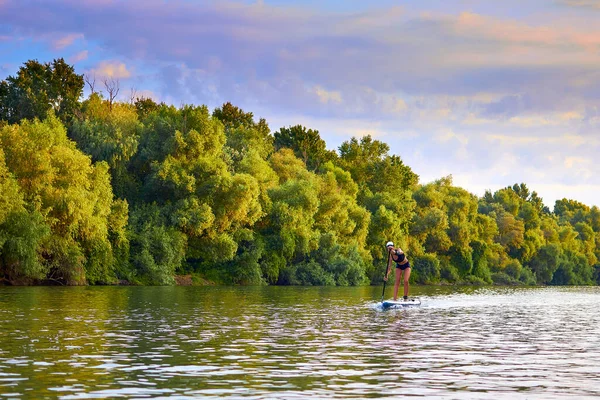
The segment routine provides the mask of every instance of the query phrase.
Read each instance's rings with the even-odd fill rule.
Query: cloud
[[[350,114],[355,112],[392,114],[409,110],[408,97],[447,94],[455,96],[475,96],[483,92],[505,94],[504,104],[492,104],[484,110],[496,116],[513,116],[523,111],[551,106],[557,108],[580,92],[561,100],[558,94],[573,90],[568,83],[594,71],[600,62],[600,29],[555,26],[552,22],[542,25],[467,12],[456,14],[414,14],[400,8],[386,7],[351,13],[312,10],[308,8],[237,3],[232,1],[196,3],[179,0],[170,1],[168,8],[159,0],[116,2],[109,1],[99,2],[65,0],[49,5],[41,2],[36,4],[40,19],[28,18],[20,2],[8,1],[4,13],[16,31],[27,31],[34,35],[77,31],[124,57],[142,59],[160,68],[177,63],[188,69],[206,71],[225,98],[256,98],[254,89],[270,92],[264,101],[289,109],[301,105],[309,107],[315,99],[330,106],[326,111]],[[280,101],[291,87],[296,94],[303,92],[299,98]],[[374,97],[380,99],[378,108],[369,104]],[[131,20],[145,20],[143,25],[132,25]],[[547,85],[552,84],[538,95],[539,88]],[[522,103],[506,108],[520,98]],[[453,114],[450,106],[446,115]]]
[[[600,1],[598,0],[561,0],[560,2],[565,5],[573,7],[578,7],[592,9],[599,9],[600,11]]]
[[[103,77],[117,79],[125,79],[131,77],[131,72],[129,71],[124,63],[117,61],[101,61],[96,67],[91,70],[92,73],[100,77]]]
[[[328,91],[322,88],[321,86],[317,85],[312,89],[317,96],[320,102],[325,104],[330,102],[335,103],[342,103],[342,98],[340,92],[336,91]]]
[[[60,50],[70,46],[77,40],[79,39],[83,39],[83,35],[79,33],[74,33],[67,35],[53,41],[53,46],[55,49]]]
[[[183,103],[207,104],[211,108],[228,101],[267,118],[273,129],[298,123],[320,131],[331,149],[352,136],[371,135],[390,144],[391,149],[427,181],[452,173],[456,182],[475,187],[504,187],[521,181],[536,186],[568,187],[576,178],[579,185],[600,186],[600,168],[584,160],[594,159],[600,150],[597,134],[600,123],[600,27],[597,23],[596,0],[566,0],[550,3],[542,2],[502,15],[500,8],[473,1],[471,11],[447,11],[459,6],[422,10],[437,2],[417,2],[404,8],[382,6],[351,11],[334,11],[334,7],[317,9],[285,3],[226,1],[191,2],[186,0],[142,0],[116,1],[66,0],[49,2],[5,0],[0,12],[5,28],[0,35],[28,38],[47,43],[50,48],[84,38],[94,51],[84,56],[106,58],[93,69],[98,75],[133,80],[138,88],[148,87],[162,100],[179,105]],[[71,60],[83,59],[83,52],[74,55]]]
[[[79,52],[69,58],[69,63],[74,64],[75,64],[88,58],[88,51],[86,50]]]

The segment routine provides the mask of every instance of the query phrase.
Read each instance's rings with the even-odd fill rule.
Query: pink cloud
[[[92,73],[100,77],[112,78],[117,79],[125,79],[131,77],[131,72],[127,68],[127,67],[124,63],[117,61],[101,61],[96,67],[92,69]]]
[[[0,13],[0,18],[9,21],[16,31],[26,31],[31,36],[60,35],[63,44],[75,41],[72,32],[81,32],[87,42],[96,43],[122,64],[99,65],[95,70],[109,76],[130,77],[129,64],[135,62],[160,70],[173,64],[196,73],[164,85],[167,94],[189,93],[190,86],[196,87],[194,93],[202,93],[209,88],[227,100],[246,99],[292,108],[304,106],[316,113],[324,112],[314,95],[339,112],[381,113],[384,108],[401,112],[410,107],[408,97],[446,94],[454,96],[476,96],[481,92],[505,95],[529,93],[530,107],[558,107],[568,89],[583,91],[586,87],[574,88],[569,82],[591,79],[588,71],[600,64],[600,51],[590,51],[600,46],[600,29],[592,25],[572,24],[568,27],[557,15],[541,26],[530,21],[467,12],[456,14],[430,12],[421,14],[394,7],[383,7],[353,12],[318,11],[314,9],[228,1],[206,2],[147,0],[109,1],[66,0],[54,2],[52,6],[43,1],[33,2],[37,18],[30,18],[21,2],[13,0]],[[386,107],[376,107],[373,98],[389,99]],[[206,101],[205,94],[185,101]],[[472,104],[480,106],[488,102],[473,99]],[[327,88],[316,92],[309,88]]]
[[[81,61],[86,60],[88,57],[88,50],[84,50],[70,57],[69,60],[70,63],[74,64]]]
[[[463,12],[456,18],[455,23],[456,33],[462,36],[474,36],[527,46],[537,45],[548,46],[564,46],[573,45],[585,48],[595,47],[600,46],[600,30],[596,30],[591,32],[579,31],[575,28],[571,27],[567,28],[563,26],[536,26],[513,20],[508,20],[466,12]]]
[[[67,35],[58,39],[53,42],[53,45],[55,49],[60,50],[70,46],[77,40],[79,39],[83,39],[83,34],[79,33],[73,33],[68,35]]]

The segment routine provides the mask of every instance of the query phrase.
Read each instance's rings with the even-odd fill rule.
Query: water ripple
[[[600,288],[484,289],[416,288],[423,305],[419,308],[383,311],[376,306],[379,288],[0,288],[0,394],[6,396],[78,398],[189,398],[198,397],[289,398],[390,397],[413,396],[440,398],[563,398],[567,395],[580,398],[600,396],[600,316],[595,309],[600,302]]]

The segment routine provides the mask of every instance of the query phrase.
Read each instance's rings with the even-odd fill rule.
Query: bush
[[[327,272],[317,263],[313,261],[310,261],[299,264],[296,271],[296,276],[301,285],[326,286],[335,286],[335,280],[332,274]]]
[[[174,229],[160,225],[158,226],[145,226],[139,231],[132,235],[131,246],[131,263],[141,279],[141,283],[156,285],[166,285],[174,283],[174,274],[176,269],[180,267],[185,255],[186,236]]]
[[[491,273],[488,267],[487,262],[480,260],[480,262],[473,268],[472,275],[480,279],[487,284],[493,283],[492,282]]]
[[[485,280],[479,277],[473,275],[469,275],[464,278],[464,280],[460,283],[468,285],[483,286],[489,283],[485,281]]]
[[[413,267],[412,270],[412,275],[415,282],[421,284],[431,284],[439,282],[441,274],[440,263],[435,254],[425,254],[423,255],[413,257],[411,263]]]
[[[517,260],[510,260],[506,265],[504,269],[504,273],[513,279],[518,279],[520,275],[523,268],[522,267],[521,263]]]
[[[243,229],[236,232],[235,240],[237,243],[237,249],[234,257],[232,260],[214,264],[213,268],[222,272],[223,280],[228,283],[251,285],[261,285],[266,283],[259,261],[264,252],[264,243],[260,236],[256,235],[249,230]]]
[[[453,266],[449,264],[445,264],[440,267],[440,278],[450,283],[454,283],[459,281],[460,277],[457,269]]]
[[[522,269],[518,278],[519,281],[528,286],[535,286],[537,283],[535,273],[533,272],[528,268],[522,268]]]
[[[24,211],[12,213],[8,216],[3,224],[0,224],[0,272],[10,281],[26,281],[43,279],[48,271],[48,266],[42,262],[40,251],[40,243],[49,235],[50,231],[49,227],[44,223],[43,218],[38,212],[30,213]]]
[[[499,285],[518,285],[521,283],[520,282],[507,274],[502,272],[496,272],[498,273],[493,273],[491,274],[491,278],[494,284]]]

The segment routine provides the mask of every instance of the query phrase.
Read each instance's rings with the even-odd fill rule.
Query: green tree
[[[249,150],[239,162],[238,173],[232,173],[224,157],[227,139],[221,122],[209,114],[206,107],[185,106],[179,109],[162,105],[154,112],[149,114],[145,121],[138,151],[131,160],[130,169],[141,184],[142,190],[134,204],[139,205],[155,202],[165,221],[164,226],[167,231],[172,228],[185,235],[185,265],[182,270],[196,272],[225,283],[238,282],[249,282],[253,275],[235,276],[232,271],[236,270],[232,264],[236,261],[243,262],[261,256],[253,251],[262,247],[257,243],[257,247],[247,244],[260,237],[246,234],[266,214],[262,206],[270,204],[266,195],[269,186],[273,184],[273,173],[254,150]],[[251,161],[258,161],[258,165],[250,165]],[[144,260],[137,260],[139,266]]]
[[[109,164],[112,181],[112,186],[116,196],[120,198],[132,198],[136,192],[138,184],[128,171],[129,160],[136,154],[143,125],[138,120],[137,113],[134,106],[124,103],[115,103],[111,105],[107,100],[103,100],[99,94],[92,94],[89,99],[83,102],[81,118],[74,119],[70,131],[70,135],[77,143],[80,149],[92,156],[93,162],[105,161]]]
[[[44,278],[46,270],[42,262],[42,256],[39,250],[40,243],[48,236],[49,230],[41,215],[37,211],[30,212],[26,210],[23,195],[15,178],[6,165],[4,152],[0,146],[0,269],[1,279],[10,283],[26,283],[31,280],[39,280]]]
[[[554,210],[554,214],[558,217],[560,222],[568,222],[573,225],[579,222],[584,222],[588,217],[590,213],[590,208],[586,205],[580,202],[564,198],[555,202]]]
[[[529,267],[536,275],[538,285],[539,284],[549,284],[552,280],[554,274],[558,268],[561,259],[562,253],[560,246],[553,244],[547,244],[542,247],[529,263]]]
[[[477,217],[478,198],[466,191],[453,185],[451,175],[426,185],[422,186],[412,195],[417,205],[412,229],[415,239],[419,240],[423,247],[423,252],[434,253],[446,256],[461,276],[471,275],[473,268],[473,250],[470,244],[477,240],[478,229],[476,224],[480,221]],[[481,262],[486,264],[482,258]]]
[[[113,282],[115,278],[112,248],[108,239],[108,220],[112,210],[113,197],[107,165],[103,163],[92,164],[90,158],[77,149],[75,143],[69,140],[60,121],[51,113],[44,122],[36,121],[6,126],[0,130],[0,144],[4,151],[8,169],[17,181],[25,203],[30,210],[43,216],[43,224],[34,215],[31,220],[35,226],[48,225],[51,234],[45,238],[42,227],[35,229],[43,239],[37,251],[43,254],[47,277],[72,284]]]
[[[11,123],[17,123],[24,119],[31,119],[35,118],[44,119],[51,111],[65,123],[69,123],[79,108],[79,100],[83,93],[84,82],[83,75],[76,74],[73,67],[65,63],[64,59],[60,58],[50,63],[41,63],[36,60],[29,60],[20,68],[15,77],[11,76],[0,83],[0,120],[5,120]]]
[[[150,98],[143,97],[141,98],[137,98],[133,105],[135,108],[138,115],[139,120],[143,120],[148,117],[152,113],[158,111],[160,106],[155,101]],[[164,106],[164,102],[162,105]]]
[[[501,211],[496,214],[496,221],[498,228],[498,234],[495,240],[503,246],[509,254],[513,254],[516,255],[519,249],[523,246],[525,229],[523,222],[515,217],[511,212]]]
[[[308,129],[302,125],[297,125],[286,128],[284,127],[274,134],[274,143],[276,151],[283,148],[288,148],[293,150],[295,155],[302,160],[308,169],[314,171],[318,170],[321,165],[336,158],[335,152],[327,150],[325,141],[320,136],[317,130]]]
[[[245,158],[250,151],[256,152],[262,159],[266,159],[274,150],[273,146],[274,138],[270,133],[270,129],[265,119],[261,119],[256,123],[251,112],[246,112],[228,102],[221,107],[214,110],[212,116],[223,123],[227,140],[224,150],[231,159],[233,171],[236,171],[240,162]]]
[[[343,143],[339,148],[339,159],[335,162],[339,167],[349,172],[352,179],[358,186],[357,203],[367,209],[372,214],[366,245],[373,263],[368,274],[372,282],[380,282],[381,276],[380,267],[385,261],[385,253],[382,246],[389,240],[396,242],[405,249],[410,245],[409,238],[410,223],[415,205],[412,195],[419,178],[404,164],[399,156],[388,154],[389,148],[387,144],[373,139],[368,135],[359,140],[355,138]]]
[[[359,140],[354,137],[349,141],[344,142],[339,148],[339,165],[344,169],[350,172],[353,179],[358,185],[361,190],[368,188],[368,183],[374,180],[376,173],[376,165],[385,159],[389,151],[389,146],[382,142],[372,139],[371,135],[366,135]]]
[[[136,283],[159,285],[173,284],[175,271],[179,269],[185,259],[186,239],[185,235],[169,225],[164,215],[156,204],[150,204],[141,206],[132,210],[130,221],[130,238],[131,258],[130,262],[133,269],[127,278]]]
[[[559,262],[558,267],[553,276],[550,284],[557,285],[589,285],[593,284],[593,278],[594,268],[589,263],[587,259],[583,254],[567,249]]]
[[[412,278],[416,283],[425,284],[435,284],[439,282],[441,277],[440,261],[435,254],[426,253],[426,254],[416,256],[412,258],[411,262],[414,268],[414,273],[416,275]]]
[[[273,154],[270,160],[271,166],[279,177],[280,184],[269,190],[269,196],[272,202],[272,206],[267,216],[261,234],[265,237],[266,251],[266,257],[262,264],[265,274],[270,280],[277,279],[278,283],[296,284],[294,265],[306,259],[311,251],[318,249],[319,232],[314,229],[315,217],[319,207],[318,192],[318,182],[315,175],[306,170],[304,163],[295,156],[291,149],[282,149]]]

